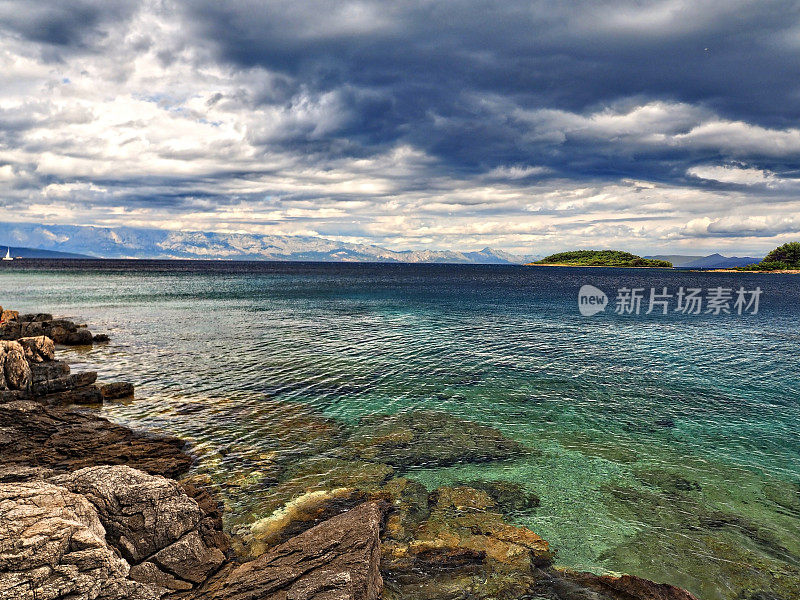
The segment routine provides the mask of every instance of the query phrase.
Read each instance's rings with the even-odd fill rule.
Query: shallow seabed
[[[88,350],[60,350],[62,357],[82,368],[98,369],[103,380],[125,379],[137,384],[137,401],[104,406],[107,417],[139,428],[185,435],[200,460],[197,470],[212,475],[228,505],[228,526],[236,530],[266,515],[275,504],[275,469],[323,450],[321,439],[350,434],[364,415],[431,408],[492,426],[531,449],[527,455],[511,460],[412,470],[409,474],[430,488],[469,480],[508,479],[541,497],[541,505],[512,516],[550,541],[561,565],[596,571],[627,572],[688,588],[703,600],[730,599],[767,589],[794,599],[800,572],[800,277],[609,269],[560,269],[485,266],[41,261],[21,261],[0,267],[0,304],[25,311],[47,311],[75,317],[111,334],[113,343]],[[576,306],[577,289],[588,282],[613,295],[619,287],[762,287],[762,306],[758,315],[580,316]]]

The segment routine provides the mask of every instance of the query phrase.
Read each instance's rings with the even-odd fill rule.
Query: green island
[[[664,260],[648,259],[623,251],[611,250],[578,250],[553,254],[541,260],[528,264],[533,265],[583,266],[600,266],[633,268],[641,267],[673,268],[672,263]]]
[[[742,267],[739,267],[735,270],[742,271],[765,271],[774,272],[787,271],[792,272],[800,270],[800,242],[788,242],[769,252],[761,262]]]

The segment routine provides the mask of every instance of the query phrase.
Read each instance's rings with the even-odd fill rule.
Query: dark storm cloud
[[[727,158],[714,149],[636,148],[610,140],[560,139],[527,139],[520,123],[484,99],[493,97],[524,110],[554,108],[583,115],[610,106],[657,100],[701,106],[725,119],[776,128],[795,126],[800,118],[800,4],[793,0],[715,3],[665,2],[445,2],[281,2],[200,0],[186,5],[196,35],[212,41],[221,59],[242,67],[258,66],[285,74],[299,87],[319,92],[342,90],[355,116],[335,134],[355,143],[349,146],[331,146],[327,149],[353,153],[402,140],[445,160],[450,168],[477,171],[504,164],[522,163],[551,166],[565,175],[608,178],[648,176],[661,181],[679,180],[691,164]],[[755,151],[748,157],[766,168],[781,168]]]
[[[106,36],[106,26],[129,17],[136,8],[136,3],[123,0],[104,0],[100,1],[80,0],[45,0],[41,1],[19,0],[6,0],[0,6],[0,30],[8,34],[18,35],[27,40],[68,50],[85,49]]]

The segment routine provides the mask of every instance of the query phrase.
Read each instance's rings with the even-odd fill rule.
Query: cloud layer
[[[797,2],[768,0],[701,3],[678,0],[610,2],[403,2],[173,1],[168,0],[27,2],[10,0],[0,5],[0,220],[322,236],[357,243],[377,243],[396,248],[474,248],[492,246],[523,253],[602,246],[635,250],[762,252],[800,233],[800,20]]]

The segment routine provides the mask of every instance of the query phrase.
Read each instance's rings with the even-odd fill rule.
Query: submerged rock
[[[478,599],[521,597],[536,584],[535,569],[550,562],[552,555],[547,542],[528,529],[507,524],[497,509],[497,504],[486,492],[466,487],[442,487],[429,494],[426,515],[416,507],[416,519],[407,513],[414,502],[403,501],[402,492],[387,523],[387,535],[382,551],[382,568],[387,580],[387,598],[436,599],[458,598],[458,593],[469,593],[468,597]],[[396,519],[404,524],[398,528]]]
[[[559,600],[698,600],[690,592],[674,586],[656,583],[645,579],[629,575],[615,576],[604,575],[600,576],[590,573],[577,573],[565,570],[554,570],[540,574],[540,580],[535,590],[541,594],[545,592],[554,593]]]
[[[446,466],[464,462],[480,462],[506,459],[519,456],[526,452],[526,448],[518,442],[505,438],[499,430],[473,422],[464,420],[444,412],[426,411],[415,411],[392,415],[372,415],[362,418],[359,425],[340,451],[340,455],[389,464],[397,468]]]
[[[323,519],[328,518],[350,509],[357,503],[364,500],[368,492],[377,492],[382,484],[392,477],[394,470],[388,465],[363,461],[348,461],[335,458],[319,457],[301,461],[284,472],[282,481],[261,493],[261,508],[268,516],[251,525],[245,536],[246,554],[255,556],[264,551],[265,547],[306,529]]]
[[[532,510],[540,505],[540,498],[535,494],[526,490],[525,486],[519,483],[503,480],[470,480],[459,484],[486,492],[497,504],[500,509],[505,513],[509,513],[522,512]]]

